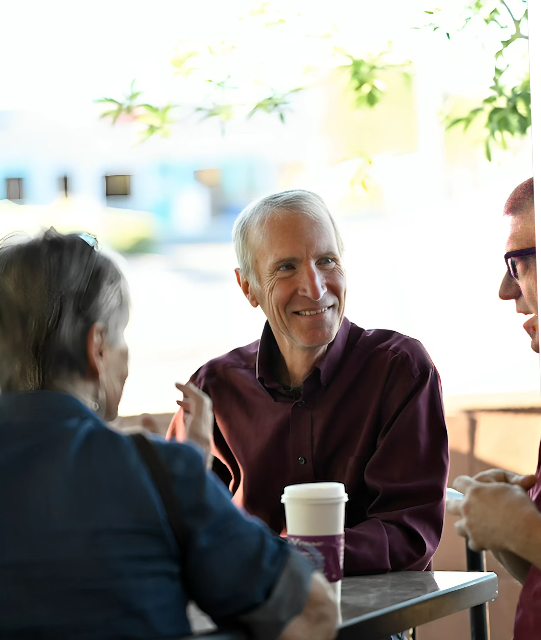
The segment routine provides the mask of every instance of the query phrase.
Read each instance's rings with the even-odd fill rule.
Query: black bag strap
[[[173,481],[163,459],[151,441],[141,432],[129,434],[134,443],[142,460],[148,469],[155,486],[160,496],[167,514],[169,523],[174,535],[179,549],[181,560],[181,564],[185,566],[186,549],[185,534],[181,509],[177,498]]]

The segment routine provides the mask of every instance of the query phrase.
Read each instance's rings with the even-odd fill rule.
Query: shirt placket
[[[291,475],[293,483],[311,482],[314,481],[313,459],[312,452],[312,405],[301,398],[301,399],[293,404],[290,411],[291,466],[292,473]]]

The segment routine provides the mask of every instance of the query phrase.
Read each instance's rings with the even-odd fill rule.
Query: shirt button
[[[305,401],[301,401],[296,404],[298,405],[296,406],[301,407],[305,406],[306,402]]]
[[[306,464],[306,458],[305,458],[301,456],[301,457],[298,458],[298,460],[299,464],[303,465]]]

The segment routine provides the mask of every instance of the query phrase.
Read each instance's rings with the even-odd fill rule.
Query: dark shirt
[[[514,629],[514,635],[513,640],[531,640],[539,635],[541,627],[541,609],[539,605],[541,601],[541,570],[533,564],[528,572],[520,595],[517,607]],[[538,478],[535,486],[529,492],[530,497],[541,512],[541,446],[536,474]]]
[[[448,447],[439,376],[427,353],[418,341],[390,330],[365,330],[344,319],[340,329],[324,356],[303,384],[302,395],[297,398],[278,382],[274,372],[280,354],[268,322],[260,340],[211,361],[198,370],[190,380],[212,397],[215,417],[216,472],[230,488],[235,502],[267,523],[274,531],[284,533],[285,517],[280,499],[285,485],[307,482],[336,481],[344,483],[347,491],[345,573],[350,575],[403,570],[425,570],[428,566],[441,538],[448,467]]]
[[[69,395],[42,391],[0,395],[0,588],[0,636],[11,638],[99,639],[173,638],[191,633],[186,613],[187,594],[218,623],[234,618],[248,626],[256,638],[276,638],[287,622],[302,610],[307,597],[312,566],[255,518],[247,519],[233,504],[223,484],[205,471],[201,453],[192,446],[152,438],[172,477],[183,516],[187,545],[185,566],[180,566],[179,551],[159,495],[130,437],[107,428],[93,412]]]

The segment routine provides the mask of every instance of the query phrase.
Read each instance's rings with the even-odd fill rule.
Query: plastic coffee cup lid
[[[324,501],[328,502],[347,501],[348,497],[343,483],[333,482],[323,482],[319,483],[306,483],[286,486],[281,501],[283,502],[295,500]]]

